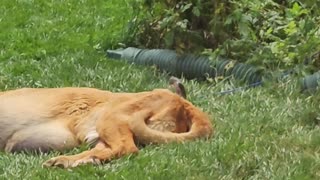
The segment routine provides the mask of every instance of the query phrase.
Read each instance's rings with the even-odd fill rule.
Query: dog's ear
[[[169,85],[173,87],[174,88],[176,93],[182,97],[186,99],[187,97],[185,88],[182,83],[181,80],[173,76],[171,77],[170,77],[169,81]]]

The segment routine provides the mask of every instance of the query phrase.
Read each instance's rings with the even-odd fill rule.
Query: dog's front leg
[[[69,156],[63,155],[51,158],[42,164],[43,167],[59,167],[64,168],[75,167],[79,165],[80,164],[85,164],[89,163],[96,164],[100,164],[101,162],[100,160],[95,158],[93,155],[98,153],[96,152],[107,154],[108,154],[110,157],[112,153],[110,148],[107,148],[103,142],[98,142],[96,146],[92,149],[75,155],[71,155]]]
[[[102,162],[109,161],[113,158],[117,158],[127,154],[136,153],[139,151],[135,144],[133,138],[133,134],[129,128],[127,123],[118,117],[112,117],[112,121],[109,116],[107,121],[102,121],[97,123],[97,129],[99,136],[99,141],[95,147],[90,150],[83,152],[79,154],[68,156],[60,156],[50,159],[43,164],[44,167],[50,167],[54,166],[66,168],[75,167],[82,164],[86,164],[90,163],[95,164],[99,164]]]

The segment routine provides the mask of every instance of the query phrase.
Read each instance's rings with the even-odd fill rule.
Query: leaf
[[[195,16],[200,17],[200,11],[198,7],[194,7],[192,11]]]
[[[189,20],[185,19],[181,21],[179,21],[175,24],[182,29],[184,29],[184,31],[187,27],[188,21]]]
[[[182,5],[181,12],[185,12],[186,10],[190,9],[190,8],[192,5],[192,3],[188,3],[190,4],[187,4],[183,6]]]
[[[228,16],[225,21],[224,24],[225,25],[231,25],[233,21],[233,20],[232,16]]]
[[[297,26],[295,22],[296,21],[290,21],[286,28],[285,27],[285,31],[287,35],[291,35],[297,32]]]
[[[294,14],[297,15],[298,15],[301,9],[300,5],[296,2],[293,4],[293,6],[290,11]]]
[[[239,32],[242,36],[247,37],[250,32],[250,29],[247,23],[241,22],[238,24],[239,30]]]
[[[224,69],[225,71],[229,71],[230,69],[234,68],[234,67],[236,63],[236,61],[230,61],[229,63],[225,65]]]
[[[174,43],[174,32],[172,31],[168,31],[165,35],[164,39],[165,43],[165,45],[167,48],[171,47]]]
[[[296,1],[293,5],[293,7],[289,10],[293,15],[298,16],[302,15],[303,14],[308,14],[309,11],[307,9],[303,9]]]
[[[265,34],[268,35],[272,33],[273,32],[273,28],[271,27],[269,28],[268,29]]]

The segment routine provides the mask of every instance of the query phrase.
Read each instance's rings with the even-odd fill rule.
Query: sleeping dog
[[[26,88],[6,91],[0,93],[0,149],[7,152],[36,151],[46,152],[52,150],[61,151],[73,148],[85,143],[92,144],[92,149],[68,157],[64,155],[52,158],[43,163],[44,167],[57,166],[67,168],[89,163],[98,164],[129,154],[138,152],[137,144],[181,142],[198,138],[211,136],[213,132],[212,124],[207,115],[184,98],[186,94],[182,85],[177,79],[170,79],[170,84],[175,87],[177,94],[165,89],[156,89],[152,91],[133,93],[117,93],[91,88]]]

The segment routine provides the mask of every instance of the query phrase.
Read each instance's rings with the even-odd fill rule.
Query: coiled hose
[[[169,73],[176,76],[183,76],[188,79],[197,79],[202,80],[208,78],[230,77],[234,77],[235,79],[240,80],[249,84],[253,84],[261,82],[262,76],[260,72],[253,66],[228,60],[222,60],[210,61],[208,57],[204,56],[197,56],[189,54],[185,54],[181,55],[176,53],[175,51],[163,49],[141,49],[129,47],[129,48],[118,50],[107,50],[107,56],[114,59],[121,59],[134,64],[151,66],[155,66],[161,70]]]

